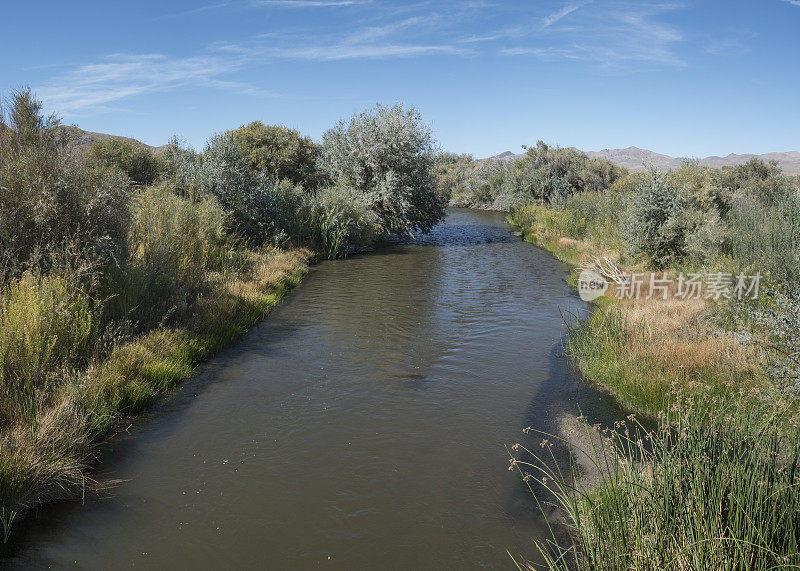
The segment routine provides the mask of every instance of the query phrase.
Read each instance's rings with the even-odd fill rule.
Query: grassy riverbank
[[[248,329],[268,315],[285,293],[298,284],[305,272],[310,252],[302,249],[286,250],[266,248],[259,250],[238,250],[239,264],[208,276],[205,289],[184,311],[181,319],[171,325],[157,328],[114,345],[107,356],[91,358],[83,370],[50,371],[60,376],[49,395],[39,395],[25,403],[27,410],[20,410],[19,398],[3,404],[7,410],[17,409],[15,416],[7,419],[0,451],[0,493],[6,537],[16,515],[26,509],[50,501],[81,497],[103,482],[94,482],[88,474],[102,439],[119,426],[121,420],[143,409],[160,396],[191,375],[195,365],[238,340]],[[50,297],[54,284],[46,279],[24,278],[13,297],[4,299],[4,336],[32,334],[29,343],[46,343],[49,336],[58,334],[47,330],[47,303],[61,301]],[[19,316],[26,321],[15,325],[9,324],[8,317],[19,303],[38,304],[42,311],[37,315]],[[28,361],[17,363],[21,367],[36,367],[34,349],[25,347]]]
[[[540,245],[576,268],[608,257],[627,276],[650,273],[672,282],[656,295],[648,296],[646,279],[640,296],[629,296],[630,286],[614,285],[594,303],[591,316],[571,320],[568,349],[587,379],[607,389],[627,408],[655,419],[659,429],[649,432],[633,417],[597,434],[591,426],[585,426],[590,448],[583,451],[593,463],[597,485],[589,489],[581,483],[579,469],[560,471],[547,451],[552,444],[543,441],[544,451],[522,449],[513,461],[539,502],[554,501],[567,513],[573,544],[545,543],[538,545],[549,567],[559,569],[768,569],[800,566],[800,434],[798,430],[798,340],[800,336],[800,312],[796,290],[800,268],[800,220],[797,216],[799,184],[770,167],[754,163],[745,167],[720,171],[689,166],[672,174],[646,173],[599,192],[576,193],[554,203],[530,204],[512,209],[509,221],[520,228],[526,240]],[[681,276],[729,276],[732,286],[735,276],[759,272],[763,279],[759,296],[680,295]],[[725,185],[737,180],[738,190]]]
[[[665,299],[660,294],[647,300],[647,291],[638,297],[617,299],[613,285],[604,296],[595,301],[590,315],[568,319],[571,330],[567,349],[576,360],[587,379],[606,388],[628,409],[652,417],[669,408],[674,390],[698,386],[718,396],[732,396],[743,390],[766,389],[771,384],[764,368],[766,356],[760,344],[743,344],[734,331],[726,330],[718,323],[727,310],[718,303],[706,298],[683,299],[674,295],[678,274],[691,269],[676,266],[664,269],[673,281]],[[531,205],[516,210],[509,217],[511,223],[521,228],[524,238],[543,247],[576,269],[572,279],[577,280],[577,268],[595,259],[606,257],[626,261],[631,265],[620,264],[620,269],[628,273],[645,272],[647,268],[625,257],[626,246],[609,218],[587,220],[570,207],[559,209]],[[583,201],[594,199],[584,195]]]

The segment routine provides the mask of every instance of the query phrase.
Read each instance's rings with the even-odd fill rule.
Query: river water
[[[18,567],[185,569],[255,568],[276,569],[431,569],[510,568],[509,553],[536,560],[534,540],[548,537],[543,518],[517,473],[508,470],[508,446],[531,439],[520,432],[527,426],[554,431],[559,414],[588,410],[596,418],[618,414],[606,398],[583,385],[558,348],[563,332],[562,313],[582,306],[565,282],[567,268],[542,250],[511,235],[499,213],[451,209],[445,224],[412,243],[312,267],[306,280],[269,319],[248,334],[240,344],[203,366],[195,377],[104,449],[98,475],[122,482],[101,495],[40,510],[20,530],[21,539],[7,563]]]

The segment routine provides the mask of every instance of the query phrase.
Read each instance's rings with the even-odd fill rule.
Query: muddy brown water
[[[555,431],[559,415],[583,412],[602,422],[621,415],[609,399],[585,386],[558,348],[563,335],[562,312],[583,307],[565,281],[569,269],[542,250],[511,235],[500,213],[453,209],[444,223],[419,240],[366,255],[314,265],[305,281],[270,318],[248,334],[240,344],[203,366],[195,377],[104,449],[97,474],[123,482],[105,494],[39,510],[21,526],[5,565],[22,568],[261,569],[456,569],[512,567],[508,553],[537,560],[534,540],[548,537],[546,523],[516,472],[508,471],[508,447],[519,441],[535,446],[538,440],[521,434],[526,426]]]

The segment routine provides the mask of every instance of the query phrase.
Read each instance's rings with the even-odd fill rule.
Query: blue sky
[[[421,110],[444,150],[485,156],[543,141],[590,150],[633,145],[679,156],[800,150],[800,0],[633,2],[619,0],[465,1],[294,0],[150,1],[11,3],[3,8],[4,24],[0,39],[0,92],[30,84],[49,108],[84,129],[130,136],[158,146],[175,133],[200,148],[210,134],[254,120],[285,124],[317,139],[332,123],[376,102],[413,104]]]

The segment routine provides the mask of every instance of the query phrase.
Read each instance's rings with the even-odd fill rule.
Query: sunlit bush
[[[317,168],[317,160],[319,153],[319,148],[310,138],[302,137],[299,132],[281,125],[265,125],[259,121],[254,121],[231,132],[240,147],[241,153],[252,170],[263,173],[273,178],[288,180],[309,190],[316,188],[321,180],[321,176]]]
[[[623,230],[633,255],[645,254],[654,265],[660,267],[665,266],[669,261],[682,257],[686,253],[684,221],[683,217],[686,201],[680,190],[671,185],[664,175],[655,171],[651,171],[641,181],[629,198],[625,215]]]
[[[153,184],[159,175],[160,163],[156,156],[143,144],[137,141],[118,138],[111,138],[106,140],[93,143],[87,151],[89,160],[100,165],[109,166],[114,166],[120,169],[135,183],[141,185]]]
[[[9,276],[27,268],[47,269],[53,266],[52,257],[70,244],[78,246],[75,255],[101,267],[124,263],[129,217],[129,182],[120,170],[88,166],[83,153],[71,146],[55,117],[44,117],[41,112],[41,103],[27,90],[12,92],[5,117],[0,118],[8,127],[0,131],[0,244],[4,257],[4,274]]]
[[[81,288],[75,276],[39,276],[26,272],[7,287],[0,300],[0,389],[4,396],[0,417],[9,420],[5,414],[19,413],[19,404],[34,406],[37,391],[51,381],[50,374],[71,364],[75,366],[88,357],[95,337],[98,319],[96,305]]]
[[[434,170],[434,148],[430,130],[422,121],[420,113],[413,107],[408,108],[398,105],[390,107],[378,105],[374,108],[355,115],[348,122],[342,121],[324,134],[322,148],[322,165],[336,185],[352,189],[375,215],[382,233],[389,235],[404,235],[427,231],[444,218],[444,204],[438,194]]]
[[[377,220],[374,214],[364,202],[362,197],[350,188],[344,187],[330,187],[319,191],[316,198],[315,223],[318,234],[316,239],[319,249],[329,258],[335,258],[348,253],[348,248],[352,246],[367,245],[374,241],[377,228]]]

